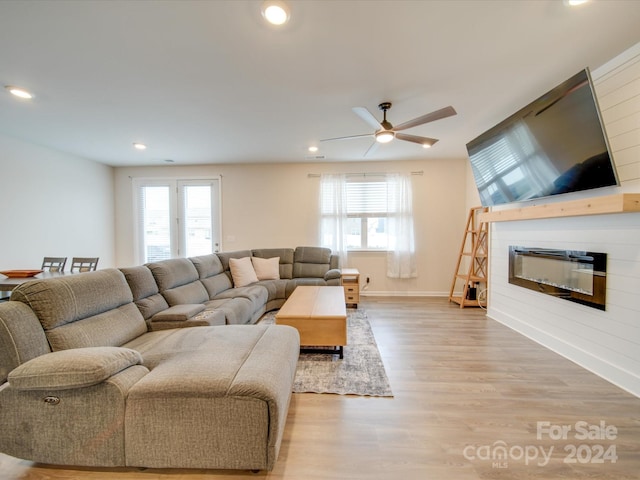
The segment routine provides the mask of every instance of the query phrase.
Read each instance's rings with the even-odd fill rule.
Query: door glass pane
[[[188,257],[210,254],[213,252],[212,243],[212,209],[211,188],[209,185],[199,186],[192,186],[186,185],[184,188],[184,221],[185,255]]]
[[[153,262],[171,258],[170,207],[170,190],[169,186],[146,186],[142,188],[142,195],[143,207],[142,211],[143,221],[143,239],[145,262]]]

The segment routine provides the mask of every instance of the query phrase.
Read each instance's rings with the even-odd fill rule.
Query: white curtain
[[[411,176],[407,174],[387,174],[388,207],[387,228],[388,239],[387,262],[387,277],[392,278],[417,278],[417,268],[415,252],[414,232],[412,208],[412,189]]]
[[[321,216],[321,245],[332,249],[333,253],[339,255],[340,259],[340,265],[343,269],[348,266],[347,237],[347,199],[346,174],[321,174],[320,200]]]

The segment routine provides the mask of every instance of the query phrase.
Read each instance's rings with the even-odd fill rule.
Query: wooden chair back
[[[99,257],[73,257],[72,259],[71,272],[81,272],[96,271]]]
[[[44,257],[41,268],[42,270],[52,272],[58,272],[63,273],[67,261],[67,257]]]

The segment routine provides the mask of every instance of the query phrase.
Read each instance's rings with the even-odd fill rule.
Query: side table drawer
[[[359,303],[359,286],[356,284],[352,285],[344,285],[345,296],[345,300],[347,304],[354,304]]]

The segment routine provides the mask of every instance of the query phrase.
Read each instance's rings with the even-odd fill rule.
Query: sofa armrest
[[[58,351],[39,356],[24,363],[12,370],[8,376],[8,383],[17,390],[63,390],[87,387],[98,384],[112,376],[133,365],[142,364],[142,358],[139,352],[131,349],[119,347],[89,347]]]
[[[180,305],[175,305],[153,315],[150,320],[153,322],[160,321],[185,321],[190,319],[206,309],[204,304],[178,304]]]
[[[324,278],[326,281],[334,279],[339,279],[341,276],[341,270],[339,269],[330,269],[325,273]]]

